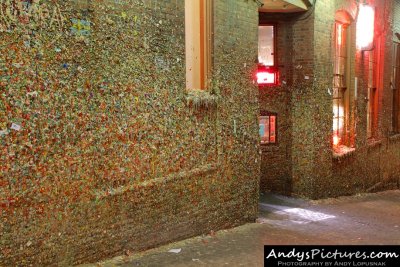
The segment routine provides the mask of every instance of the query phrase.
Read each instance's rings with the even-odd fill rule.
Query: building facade
[[[399,92],[400,81],[398,72],[399,58],[398,50],[400,21],[399,16],[400,2],[389,0],[382,1],[318,0],[308,2],[307,11],[292,13],[282,10],[261,10],[260,15],[259,27],[268,26],[272,29],[274,63],[266,67],[270,73],[275,73],[280,78],[271,84],[260,86],[260,118],[265,114],[276,114],[276,142],[262,143],[261,190],[314,198],[332,197],[399,187],[400,171]],[[262,136],[266,136],[265,127],[259,131]],[[264,42],[258,46],[268,46]],[[265,122],[260,119],[260,126]]]
[[[336,196],[398,187],[400,172],[400,50],[400,4],[398,0],[370,1],[340,0],[290,1],[298,5],[286,5],[284,1],[230,0],[111,0],[37,1],[0,0],[0,265],[15,266],[71,265],[91,262],[254,221],[257,216],[259,191],[271,191],[313,198]],[[358,25],[364,23],[366,31],[360,32]],[[266,42],[269,47],[260,47],[259,42]],[[270,85],[257,86],[257,80]],[[370,21],[374,21],[371,40]],[[282,5],[270,9],[274,2]]]
[[[242,224],[256,221],[258,206],[260,163],[258,129],[258,87],[253,82],[257,52],[258,7],[256,1],[114,0],[34,1],[0,0],[0,266],[41,266],[54,265],[67,266],[95,261]]]

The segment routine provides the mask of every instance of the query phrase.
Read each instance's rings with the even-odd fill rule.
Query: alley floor
[[[270,194],[261,196],[259,217],[256,223],[249,224],[232,229],[220,231],[178,242],[144,252],[121,256],[104,262],[86,266],[100,266],[104,267],[115,266],[255,266],[263,266],[263,244],[377,244],[400,244],[400,189],[372,194],[368,194],[315,201],[309,201]]]

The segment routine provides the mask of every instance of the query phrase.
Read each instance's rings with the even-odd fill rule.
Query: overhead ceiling
[[[263,6],[259,8],[260,13],[261,12],[281,12],[286,13],[299,12],[308,10],[309,7],[311,7],[311,0],[260,0],[261,3],[263,3]]]

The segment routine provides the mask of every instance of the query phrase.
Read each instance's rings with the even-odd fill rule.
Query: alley
[[[263,244],[270,244],[400,244],[400,190],[395,190],[371,194],[367,194],[314,201],[309,201],[269,194],[261,196],[258,223],[248,224],[232,229],[219,231],[168,245],[141,253],[135,254],[127,251],[127,255],[115,258],[97,265],[83,265],[87,267],[92,266],[197,266],[263,266]]]
[[[114,259],[105,266],[262,266],[263,244],[400,244],[399,226],[400,178],[400,0],[73,0],[0,0],[0,266],[75,266]]]

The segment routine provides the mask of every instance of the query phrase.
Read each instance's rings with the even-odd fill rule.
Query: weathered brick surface
[[[318,0],[314,11],[302,15],[274,14],[262,14],[259,20],[277,24],[278,55],[280,71],[288,84],[287,88],[273,88],[271,92],[277,91],[286,97],[279,99],[275,97],[276,93],[268,94],[266,89],[260,103],[261,110],[277,109],[280,123],[288,125],[283,132],[280,128],[278,135],[289,136],[283,145],[281,142],[275,152],[264,152],[263,157],[261,182],[262,190],[282,191],[280,186],[284,183],[288,193],[315,198],[352,194],[369,190],[380,190],[398,185],[400,176],[399,139],[391,134],[392,95],[390,87],[390,79],[393,56],[392,41],[394,32],[399,32],[400,26],[399,13],[400,5],[399,1],[368,1],[376,8],[376,30],[375,34],[376,46],[375,52],[381,54],[379,69],[377,126],[373,141],[367,138],[367,118],[368,52],[360,52],[356,47],[356,23],[353,21],[349,27],[351,33],[350,44],[350,80],[349,87],[350,97],[354,99],[355,84],[354,79],[358,77],[358,99],[350,103],[349,116],[349,143],[355,146],[355,152],[340,157],[332,156],[332,98],[329,93],[332,87],[333,61],[333,32],[336,12],[340,10],[347,12],[354,21],[357,11],[356,1],[347,0]],[[290,159],[282,160],[284,151],[281,147],[289,146]],[[282,170],[288,170],[285,175],[281,176]],[[310,80],[305,80],[304,76],[309,76]],[[272,157],[266,153],[276,153]],[[282,56],[289,54],[289,59]]]
[[[257,4],[253,1],[215,0],[214,61],[213,93],[219,100],[206,107],[190,107],[185,89],[184,20],[184,0],[43,1],[36,10],[48,9],[57,20],[36,15],[27,20],[19,12],[10,18],[5,12],[11,1],[1,1],[0,24],[3,28],[0,34],[0,130],[4,130],[0,137],[0,266],[71,265],[119,255],[127,251],[141,250],[175,240],[256,220],[260,165],[257,123],[257,89],[252,82],[257,51]],[[13,123],[22,127],[17,130],[10,129]],[[26,23],[33,31],[26,31]]]
[[[261,170],[262,176],[260,182],[260,188],[262,191],[271,190],[285,194],[290,193],[291,179],[290,181],[291,173],[291,135],[290,112],[290,104],[289,94],[286,87],[276,87],[272,88],[268,87],[260,88],[260,94],[261,112],[275,112],[278,114],[277,123],[277,129],[278,133],[277,140],[277,144],[261,145],[261,151],[262,155],[261,160]]]

